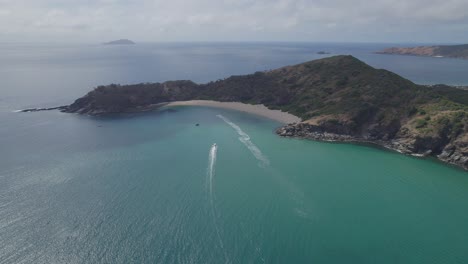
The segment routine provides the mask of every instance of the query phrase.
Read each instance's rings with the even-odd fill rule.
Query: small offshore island
[[[136,43],[128,39],[118,39],[120,40],[116,40],[108,42],[102,43],[105,45],[135,45]]]
[[[430,57],[444,57],[451,58],[468,59],[468,43],[463,45],[450,45],[428,46],[410,47],[406,48],[396,47],[388,48],[381,51],[375,52],[378,54],[401,55],[423,56]]]
[[[283,122],[288,124],[275,130],[279,136],[294,137],[326,141],[359,142],[373,143],[402,153],[420,156],[433,156],[442,161],[468,169],[468,91],[444,85],[425,86],[416,84],[389,71],[374,68],[351,56],[335,56],[277,69],[241,76],[235,76],[205,84],[198,84],[187,80],[128,85],[112,85],[98,87],[70,105],[56,108],[64,112],[94,115],[146,111],[158,108],[172,102],[177,105],[183,104],[206,105],[206,100],[221,102],[236,102],[258,105],[288,113],[298,119],[286,119],[292,116],[284,116]],[[211,106],[224,107],[220,104]],[[237,106],[236,110],[243,110]]]

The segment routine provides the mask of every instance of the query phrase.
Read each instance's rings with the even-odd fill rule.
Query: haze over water
[[[106,117],[89,117],[56,112],[14,113],[17,109],[68,104],[99,84],[149,82],[179,79],[190,79],[201,82],[298,63],[321,57],[315,53],[323,50],[338,54],[352,54],[376,67],[392,70],[418,83],[443,83],[468,85],[468,61],[458,60],[378,55],[370,53],[388,45],[362,44],[316,44],[298,43],[217,44],[144,44],[133,46],[0,44],[0,122],[0,263],[314,263],[465,263],[468,259],[468,177],[467,172],[433,161],[414,158],[370,147],[347,144],[335,144],[280,138],[272,132],[280,123],[239,112],[201,107],[175,107],[168,111]]]

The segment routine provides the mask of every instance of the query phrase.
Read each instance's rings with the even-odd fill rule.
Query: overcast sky
[[[376,42],[420,42],[447,43],[468,42],[468,0],[267,0],[0,0],[0,41],[61,41],[100,42],[121,38],[127,38],[137,41],[303,41]]]

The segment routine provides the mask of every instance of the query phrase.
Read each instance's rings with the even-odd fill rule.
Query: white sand
[[[273,110],[269,109],[263,105],[256,105],[246,104],[238,102],[222,102],[206,100],[193,100],[189,101],[179,101],[167,103],[165,106],[202,106],[219,108],[230,109],[253,114],[271,119],[285,124],[299,122],[302,120],[299,117],[279,110]]]

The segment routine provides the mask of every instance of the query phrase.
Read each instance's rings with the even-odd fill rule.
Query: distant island
[[[429,46],[424,46],[403,48],[397,47],[388,48],[381,51],[375,52],[379,54],[402,55],[425,56],[434,57],[443,57],[464,59],[468,59],[468,43],[463,45],[451,45]]]
[[[128,39],[118,39],[120,40],[116,40],[108,42],[102,43],[105,45],[132,45],[136,44],[136,43]]]
[[[288,124],[277,129],[277,134],[286,137],[296,137],[316,140],[350,142],[363,142],[377,144],[406,154],[435,157],[443,161],[468,169],[468,91],[444,85],[425,86],[416,84],[389,71],[374,68],[351,56],[335,56],[277,69],[241,76],[232,76],[223,80],[201,84],[186,80],[126,85],[113,84],[96,88],[70,105],[57,108],[64,112],[95,115],[144,111],[155,109],[169,102],[197,100],[212,100],[222,102],[240,102],[248,104],[262,104],[270,109],[282,110],[298,117],[304,121]]]

